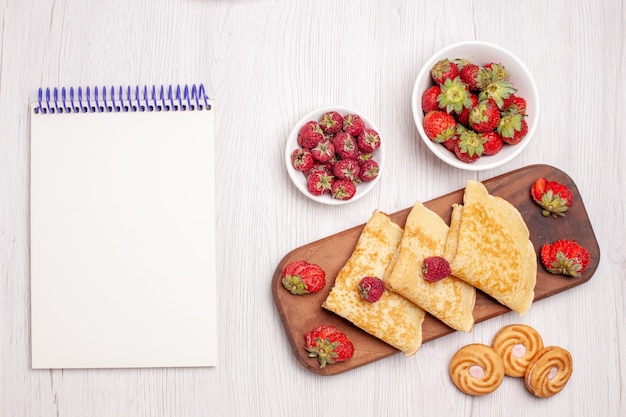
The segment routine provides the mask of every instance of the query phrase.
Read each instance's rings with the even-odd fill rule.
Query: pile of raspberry
[[[317,196],[328,194],[333,198],[339,200],[351,200],[357,192],[357,184],[374,180],[379,174],[379,163],[374,159],[375,151],[380,147],[381,141],[379,133],[366,125],[360,116],[356,114],[343,115],[336,111],[328,111],[322,115],[320,119],[308,121],[300,128],[297,138],[299,148],[293,150],[291,157],[292,166],[303,173],[307,179],[307,189],[312,195]]]

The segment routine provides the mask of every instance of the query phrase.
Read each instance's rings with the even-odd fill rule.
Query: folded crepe
[[[424,280],[422,272],[422,263],[425,258],[431,256],[443,256],[449,228],[440,216],[427,208],[420,202],[416,202],[408,215],[404,229],[404,233],[397,253],[384,279],[386,286],[393,291],[407,298],[455,330],[465,331],[469,332],[473,328],[474,320],[472,313],[475,302],[475,287],[453,276],[449,276],[435,282],[429,282]]]
[[[343,317],[365,331],[401,351],[407,356],[414,355],[422,344],[422,323],[426,314],[423,310],[399,294],[386,290],[378,301],[371,304],[360,297],[358,287],[360,280],[365,276],[383,277],[400,242],[403,232],[402,228],[392,222],[387,214],[375,210],[362,231],[352,255],[339,272],[333,286],[322,307]]]
[[[537,269],[536,254],[532,243],[529,239],[529,231],[519,211],[509,202],[499,197],[490,195],[484,185],[478,181],[468,180],[462,205],[453,205],[449,236],[444,257],[449,261],[452,274],[486,293],[502,304],[521,315],[528,311],[533,301]]]

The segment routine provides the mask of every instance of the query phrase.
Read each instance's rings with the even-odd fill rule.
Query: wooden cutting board
[[[360,225],[303,246],[288,253],[277,266],[272,281],[272,295],[293,353],[305,368],[321,375],[335,375],[401,352],[354,326],[348,321],[320,307],[331,289],[338,272],[349,258],[366,223]],[[491,194],[502,197],[517,207],[529,228],[530,236],[537,254],[544,243],[551,243],[559,239],[575,239],[590,252],[590,261],[587,269],[579,279],[548,273],[539,261],[538,254],[537,283],[535,289],[535,302],[585,283],[592,277],[599,263],[600,250],[584,205],[574,181],[563,171],[548,165],[531,165],[482,182]],[[305,333],[323,324],[336,326],[346,334],[355,346],[354,356],[348,361],[330,365],[320,369],[316,358],[309,358],[303,347]],[[324,289],[317,293],[298,296],[290,294],[282,285],[280,277],[283,267],[289,263],[300,259],[320,265],[326,272],[327,283]],[[540,208],[530,197],[530,187],[540,177],[559,182],[569,187],[573,194],[573,202],[565,217],[543,217]],[[511,311],[478,290],[473,315],[477,323]],[[464,188],[424,203],[426,207],[437,213],[449,224],[453,203],[462,203]],[[427,313],[423,326],[423,344],[455,331]],[[403,227],[412,206],[390,215],[392,220]]]

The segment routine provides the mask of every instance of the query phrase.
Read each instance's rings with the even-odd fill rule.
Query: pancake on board
[[[536,254],[532,243],[529,239],[529,231],[519,211],[507,201],[499,197],[490,195],[484,185],[477,181],[469,180],[466,186],[462,205],[454,204],[453,208],[449,234],[444,257],[449,261],[452,274],[481,290],[512,310],[522,315],[528,311],[533,301],[537,269]]]
[[[358,288],[359,281],[366,276],[382,278],[402,238],[403,229],[391,221],[388,215],[375,210],[362,231],[352,255],[339,272],[333,286],[322,307],[337,314],[350,321],[358,327],[401,351],[407,356],[414,355],[422,344],[422,325],[425,315],[424,310],[395,292],[386,290],[378,301],[371,303],[361,298]]]
[[[475,322],[472,312],[474,307],[476,294],[473,286],[453,276],[449,276],[435,282],[428,282],[423,278],[422,263],[426,257],[435,256],[443,256],[448,235],[448,226],[439,215],[425,207],[421,202],[416,202],[408,215],[399,249],[384,279],[386,286],[393,291],[407,298],[455,330],[470,332]]]

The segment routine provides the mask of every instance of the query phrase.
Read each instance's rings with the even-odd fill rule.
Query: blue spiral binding
[[[193,85],[176,85],[174,89],[171,84],[166,89],[162,84],[158,89],[154,84],[150,88],[146,85],[141,88],[137,85],[133,90],[130,85],[125,90],[121,85],[117,91],[114,87],[86,87],[83,91],[83,87],[39,88],[38,93],[37,104],[34,109],[34,114],[85,113],[138,112],[158,112],[212,110],[203,84]]]

